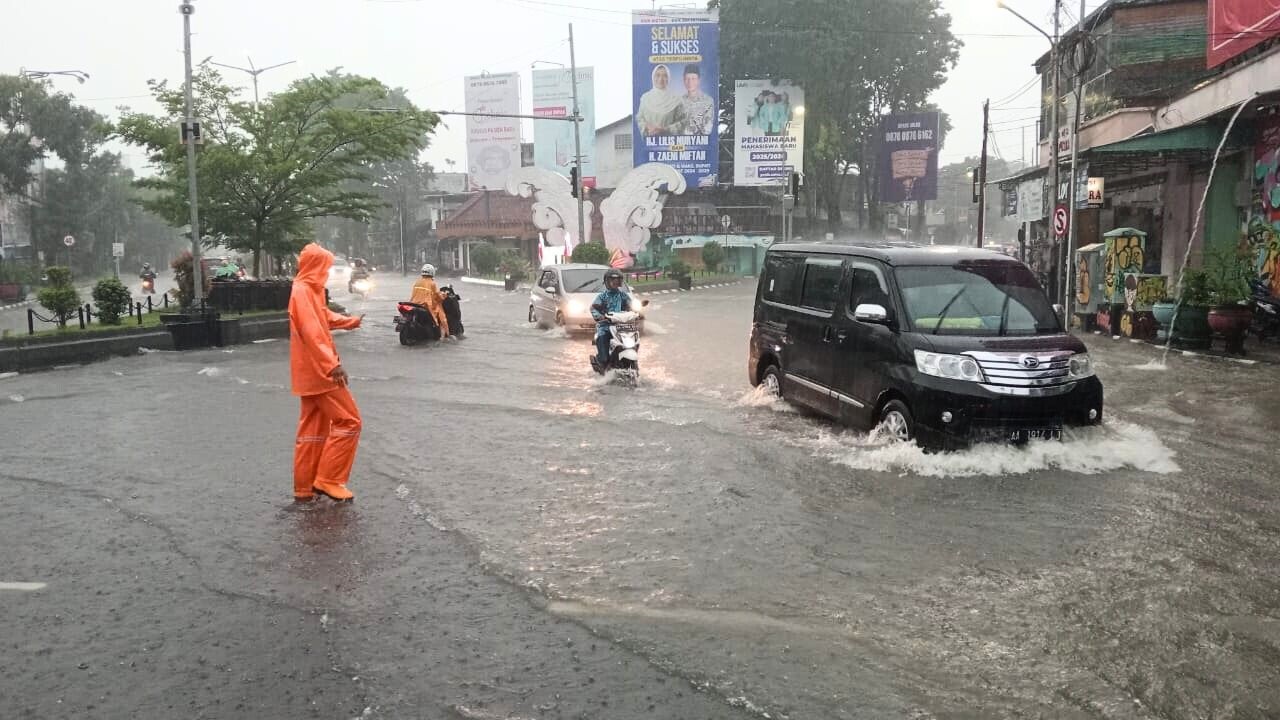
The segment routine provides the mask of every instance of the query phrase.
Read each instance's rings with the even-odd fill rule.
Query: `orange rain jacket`
[[[441,331],[442,338],[450,333],[447,319],[442,303],[446,296],[438,287],[432,278],[422,277],[414,284],[410,303],[424,305],[432,315]]]
[[[319,395],[337,389],[341,386],[330,377],[330,373],[341,364],[331,333],[331,329],[354,329],[360,326],[360,318],[337,314],[328,308],[325,296],[325,285],[334,257],[332,253],[318,245],[311,243],[304,247],[298,258],[298,271],[293,282],[289,304],[292,393],[300,396]]]

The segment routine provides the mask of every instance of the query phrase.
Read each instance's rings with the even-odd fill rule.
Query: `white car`
[[[346,258],[335,258],[334,262],[329,271],[329,277],[331,281],[341,281],[346,282],[350,276],[352,269]]]
[[[591,314],[590,305],[604,288],[603,276],[610,268],[604,265],[567,264],[543,267],[539,272],[531,293],[528,320],[541,328],[562,327],[572,333],[595,332],[596,323]],[[623,290],[633,297],[633,310],[641,312],[641,302],[634,299],[634,292],[624,283]],[[638,323],[643,329],[643,315]]]

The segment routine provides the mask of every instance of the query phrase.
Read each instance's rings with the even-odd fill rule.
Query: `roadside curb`
[[[31,299],[26,301],[5,305],[0,305],[0,311],[4,311],[26,307],[34,304],[37,300]]]
[[[1269,366],[1280,366],[1280,358],[1274,358],[1256,354],[1240,357],[1225,355],[1217,352],[1205,350],[1188,350],[1175,347],[1168,347],[1169,351],[1184,356],[1220,362],[1228,362],[1246,366],[1264,365]],[[1119,336],[1108,336],[1099,332],[1094,332],[1093,336],[1100,339],[1109,339],[1113,342],[1118,343],[1125,341],[1137,345],[1144,345],[1161,352],[1165,351],[1165,345],[1150,341]]]
[[[693,286],[690,290],[674,289],[667,289],[648,291],[638,291],[634,294],[641,296],[667,294],[672,294],[689,292],[701,290],[718,288],[729,287],[741,284],[741,280],[732,282]]]

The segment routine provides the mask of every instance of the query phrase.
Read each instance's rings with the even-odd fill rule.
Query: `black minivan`
[[[1082,341],[1064,331],[1059,315],[1030,269],[1014,258],[991,251],[950,246],[778,244],[768,250],[756,297],[749,352],[749,380],[792,402],[855,427],[870,428],[881,423],[894,436],[936,449],[959,448],[982,440],[1024,441],[1061,437],[1062,427],[1099,424],[1103,413],[1103,389]]]

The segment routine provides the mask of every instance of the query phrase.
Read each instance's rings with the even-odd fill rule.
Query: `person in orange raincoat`
[[[421,269],[421,278],[414,284],[410,301],[411,303],[425,306],[435,321],[440,331],[442,339],[450,334],[447,317],[443,308],[443,301],[446,296],[438,287],[434,280],[435,267],[430,264],[424,264]]]
[[[337,501],[350,501],[355,497],[346,487],[356,454],[361,426],[361,417],[348,387],[348,376],[341,364],[331,333],[332,329],[354,329],[360,327],[363,317],[349,317],[331,311],[326,303],[325,286],[334,258],[333,254],[312,242],[304,247],[298,258],[298,271],[293,282],[289,304],[292,393],[300,397],[301,409],[294,456],[294,498],[300,502],[311,501],[317,492]]]

